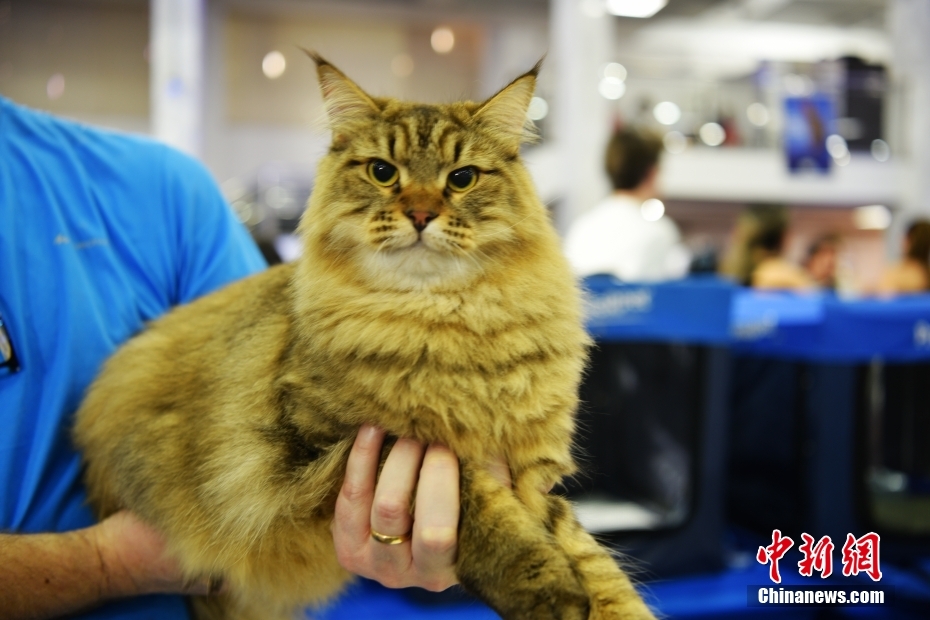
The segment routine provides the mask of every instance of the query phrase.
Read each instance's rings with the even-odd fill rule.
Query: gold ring
[[[388,545],[398,545],[410,540],[410,533],[397,536],[384,535],[373,530],[371,530],[371,537],[377,542]]]

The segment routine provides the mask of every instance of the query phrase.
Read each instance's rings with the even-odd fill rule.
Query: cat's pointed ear
[[[512,141],[518,143],[534,141],[537,136],[533,123],[527,116],[527,111],[534,93],[538,75],[542,64],[542,58],[531,70],[517,78],[504,88],[485,102],[481,106],[475,114],[475,118],[486,124],[507,141]]]
[[[312,51],[304,49],[307,54],[315,61],[324,104],[331,125],[334,130],[344,123],[359,118],[363,118],[379,111],[378,105],[357,85],[338,69],[318,54]]]

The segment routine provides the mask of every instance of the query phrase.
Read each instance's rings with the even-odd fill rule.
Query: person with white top
[[[658,281],[683,277],[688,271],[691,256],[682,244],[680,232],[674,222],[664,214],[664,206],[656,199],[659,162],[663,146],[659,137],[638,129],[622,128],[613,133],[606,150],[605,167],[614,189],[612,194],[576,220],[571,226],[565,239],[564,250],[576,274],[581,277],[599,274],[609,274],[628,282]]]

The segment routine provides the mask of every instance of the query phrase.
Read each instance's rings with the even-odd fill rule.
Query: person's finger
[[[414,564],[423,588],[436,591],[444,590],[457,582],[454,571],[460,504],[459,499],[459,463],[454,454],[444,446],[430,445],[424,457],[417,488],[412,551]]]
[[[413,519],[410,509],[425,449],[423,445],[413,440],[402,438],[397,440],[386,460],[377,483],[371,515],[371,529],[379,533],[391,536],[402,536],[410,533]]]
[[[378,481],[370,517],[370,528],[373,533],[389,537],[409,537],[413,527],[413,519],[410,509],[425,449],[423,445],[412,440],[400,438],[393,446],[384,464]],[[402,577],[410,568],[412,561],[409,541],[401,539],[397,544],[389,544],[375,540],[371,541],[370,549],[375,572],[388,578],[386,585],[406,585]],[[396,583],[391,576],[398,578]]]
[[[212,577],[188,581],[184,582],[183,593],[187,595],[206,596],[211,596],[226,592],[228,588],[225,588],[224,579]]]
[[[492,477],[496,480],[503,486],[510,488],[512,487],[512,481],[510,468],[507,462],[502,457],[498,457],[491,460],[488,465],[488,470]]]
[[[358,572],[361,560],[360,556],[367,547],[370,536],[370,515],[375,492],[375,481],[384,435],[382,430],[369,426],[363,426],[359,431],[347,461],[345,478],[336,502],[335,516],[333,524],[333,533],[337,554],[343,567],[353,572]]]

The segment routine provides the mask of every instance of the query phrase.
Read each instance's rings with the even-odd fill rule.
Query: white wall
[[[930,3],[926,0],[892,0],[889,5],[888,22],[889,34],[894,47],[894,62],[892,66],[892,75],[896,97],[894,110],[901,116],[896,124],[898,143],[904,159],[899,187],[901,211],[889,232],[890,250],[896,256],[900,251],[900,240],[907,225],[916,217],[930,218],[930,35]]]
[[[882,204],[894,207],[900,202],[900,166],[894,161],[880,163],[867,154],[854,153],[849,164],[845,166],[834,166],[829,173],[807,172],[803,174],[789,174],[783,152],[769,149],[693,147],[680,154],[668,154],[664,156],[660,184],[663,194],[669,198],[680,199],[752,202],[781,202],[797,204],[852,205]]]
[[[488,90],[481,78],[484,72],[485,28],[470,20],[406,20],[399,16],[318,14],[270,14],[261,12],[257,5],[249,9],[222,6],[213,10],[210,47],[214,52],[208,79],[217,84],[214,107],[208,111],[210,126],[205,161],[219,180],[253,177],[265,162],[276,162],[295,170],[305,169],[307,178],[312,178],[315,164],[325,149],[328,133],[313,62],[299,47],[320,52],[372,95],[401,97],[431,102],[480,97]],[[429,39],[434,25],[450,25],[456,34],[456,43],[451,53],[440,56],[430,48]],[[262,73],[261,60],[271,50],[282,52],[288,65],[282,77],[271,80]],[[401,53],[409,54],[415,66],[411,76],[396,76],[391,69],[392,60]]]
[[[4,20],[0,20],[0,93],[20,104],[49,111],[53,113],[121,129],[147,132],[149,125],[149,67],[146,55],[149,37],[147,4],[133,1],[96,5],[92,9],[72,3],[14,0]],[[55,73],[64,77],[64,90],[58,98],[50,98],[46,86]]]

